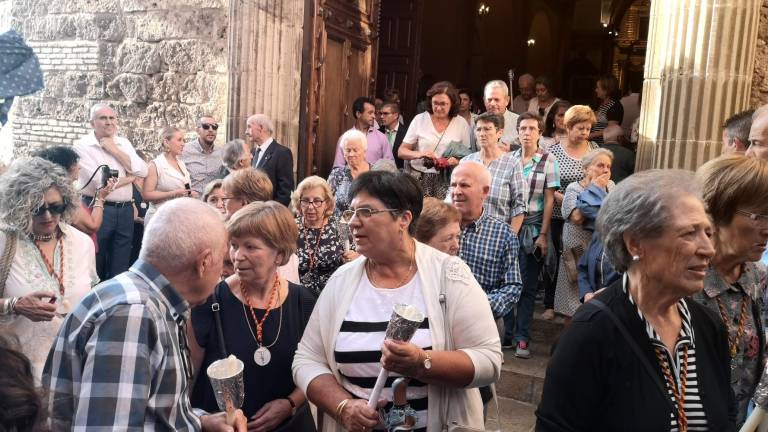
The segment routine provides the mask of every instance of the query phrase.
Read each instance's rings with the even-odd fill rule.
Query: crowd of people
[[[482,430],[506,350],[520,359],[533,358],[531,328],[539,295],[543,303],[542,320],[562,319],[567,327],[552,350],[537,416],[537,431],[638,430],[729,431],[744,423],[765,364],[767,271],[762,259],[768,237],[768,105],[732,117],[723,124],[723,154],[692,173],[678,170],[649,170],[635,174],[632,135],[614,76],[597,79],[594,108],[559,99],[547,77],[520,76],[519,95],[513,98],[506,82],[494,79],[483,87],[484,113],[474,111],[471,92],[441,80],[428,89],[424,109],[409,122],[402,116],[398,91],[389,88],[380,100],[361,96],[351,103],[353,126],[338,138],[334,166],[327,178],[311,176],[294,183],[292,150],[276,142],[273,119],[257,113],[247,119],[244,137],[216,146],[218,121],[207,113],[196,118],[196,137],[185,143],[183,130],[169,126],[157,136],[162,151],[149,161],[118,133],[118,115],[108,104],[95,104],[90,111],[91,131],[71,147],[51,146],[14,161],[0,177],[0,429],[21,431],[78,429],[248,431]],[[228,355],[243,361],[244,398],[238,410],[223,412],[206,369]],[[387,327],[398,304],[414,307],[424,318],[409,341],[393,340]],[[382,395],[369,402],[382,368],[389,372]]]

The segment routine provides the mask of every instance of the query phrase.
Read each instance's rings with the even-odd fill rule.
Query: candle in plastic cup
[[[229,357],[213,362],[207,369],[207,373],[213,388],[218,406],[223,411],[227,411],[227,423],[231,425],[234,421],[234,411],[241,408],[244,400],[244,390],[243,375],[244,363],[231,354]]]

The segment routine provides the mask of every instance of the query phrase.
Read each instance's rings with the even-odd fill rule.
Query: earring
[[[632,257],[632,261],[635,262],[641,261],[640,260],[640,256],[636,255],[633,255]]]

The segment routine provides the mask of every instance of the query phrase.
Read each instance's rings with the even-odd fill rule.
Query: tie
[[[254,167],[257,167],[258,165],[261,149],[260,147],[256,147],[254,155],[253,164]]]
[[[395,136],[397,131],[393,130],[388,130],[387,133],[387,138],[390,145],[391,146],[395,145],[394,144]]]

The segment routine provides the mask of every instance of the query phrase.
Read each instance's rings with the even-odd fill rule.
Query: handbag
[[[445,350],[450,351],[454,349],[452,335],[447,324],[447,292],[446,292],[448,268],[451,264],[451,261],[458,258],[453,257],[446,260],[443,266],[442,277],[440,288],[439,300],[444,320],[445,337]],[[458,424],[456,421],[450,421],[447,414],[450,413],[449,404],[448,389],[443,387],[442,393],[444,401],[441,416],[443,424],[443,432],[482,432],[490,430],[483,428],[476,428]],[[496,422],[499,428],[489,432],[502,432],[498,399],[495,388],[495,384],[491,384],[490,387],[496,415]]]
[[[15,254],[18,238],[15,232],[4,229],[2,231],[5,236],[5,242],[2,257],[0,257],[0,298],[4,298],[5,287]]]
[[[281,426],[273,430],[273,432],[292,432],[296,431],[307,432],[311,432],[316,430],[315,424],[309,407],[309,403],[306,401],[296,408],[292,416]],[[223,328],[221,320],[221,305],[219,299],[219,285],[217,285],[212,295],[213,301],[211,305],[211,309],[213,313],[217,336],[219,344],[220,354],[222,359],[228,357],[223,334]]]

